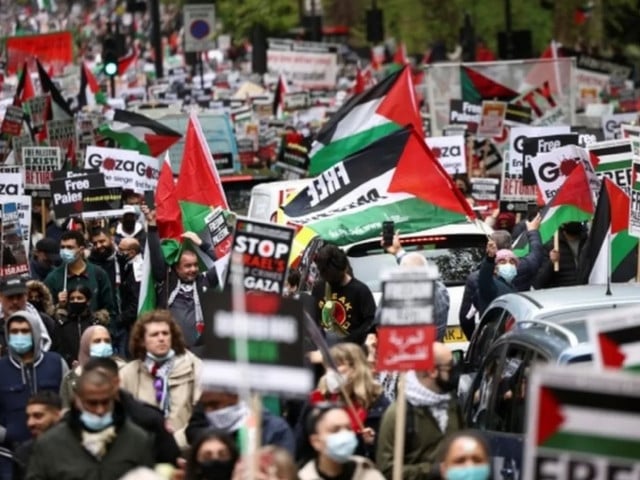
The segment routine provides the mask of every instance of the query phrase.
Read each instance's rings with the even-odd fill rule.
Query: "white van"
[[[270,221],[273,217],[279,207],[290,195],[299,191],[307,186],[314,178],[304,178],[306,179],[276,181],[274,182],[267,182],[256,185],[251,189],[251,196],[247,216],[251,218],[264,221]]]

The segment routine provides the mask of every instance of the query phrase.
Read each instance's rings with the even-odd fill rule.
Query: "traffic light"
[[[102,50],[102,61],[104,74],[110,77],[115,77],[118,72],[118,45],[115,36],[108,34],[103,41]]]

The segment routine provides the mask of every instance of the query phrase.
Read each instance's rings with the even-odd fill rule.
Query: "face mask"
[[[349,430],[344,430],[331,434],[327,436],[326,445],[326,455],[337,463],[346,463],[353,454],[358,444],[357,438],[354,432]]]
[[[60,257],[63,263],[68,265],[69,264],[73,263],[76,259],[76,254],[74,250],[64,248],[66,249],[60,249]]]
[[[106,260],[110,258],[114,253],[114,248],[112,247],[108,247],[104,250],[103,251],[99,251],[95,250],[93,253],[95,256],[101,259]]]
[[[10,348],[20,355],[26,353],[32,349],[33,345],[33,340],[31,334],[9,334],[9,344]]]
[[[67,304],[67,309],[69,316],[71,316],[76,317],[82,315],[86,311],[88,304],[84,302],[71,302]]]
[[[209,480],[231,480],[232,475],[235,464],[232,460],[209,460],[198,464],[199,469],[201,474],[198,478]]]
[[[227,433],[232,433],[238,430],[244,423],[248,414],[246,407],[243,404],[239,403],[227,407],[212,411],[206,413],[207,419],[210,426],[215,430]]]
[[[90,349],[90,357],[98,357],[102,358],[111,357],[113,354],[113,349],[111,344],[102,342],[95,344],[91,344]]]
[[[517,274],[517,269],[515,265],[509,264],[499,264],[498,267],[498,275],[504,279],[507,283],[511,283]]]
[[[94,431],[100,431],[105,429],[113,424],[113,419],[112,412],[109,412],[101,416],[86,411],[82,411],[80,417],[81,421],[87,429]]]
[[[464,466],[450,467],[445,473],[445,480],[488,480],[490,473],[490,468],[488,464],[481,464],[483,465]]]
[[[571,235],[578,235],[582,232],[583,228],[581,223],[579,222],[569,222],[562,227],[565,232]]]
[[[339,373],[333,370],[329,370],[327,373],[325,378],[328,391],[333,394],[340,392],[340,387],[346,383],[345,378]]]
[[[156,362],[163,362],[168,360],[174,357],[176,352],[172,349],[163,356],[157,356],[151,353],[152,352],[147,352],[146,355],[147,357]]]
[[[38,300],[39,301],[34,300],[29,302],[34,308],[39,311],[43,311],[43,302]]]
[[[132,232],[135,228],[136,222],[136,218],[126,217],[124,217],[122,221],[122,225],[124,230],[128,232]]]
[[[435,380],[436,383],[441,390],[446,393],[451,392],[457,389],[459,381],[459,369],[455,366],[449,371],[449,375],[447,379],[442,378],[439,373]]]

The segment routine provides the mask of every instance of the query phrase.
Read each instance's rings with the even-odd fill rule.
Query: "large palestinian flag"
[[[282,209],[287,221],[307,227],[325,240],[340,245],[344,245],[380,236],[381,223],[386,220],[394,221],[398,230],[404,233],[411,233],[434,227],[463,221],[473,216],[472,210],[453,183],[451,178],[428,149],[421,134],[409,127],[388,135],[331,167],[289,201]]]
[[[542,219],[539,230],[543,245],[550,241],[561,226],[569,222],[582,222],[590,220],[594,214],[594,204],[589,181],[585,167],[579,162],[558,190],[554,197],[545,207],[541,213]],[[521,257],[528,253],[529,247],[526,234],[522,234],[516,241],[513,247],[514,253]]]
[[[104,137],[112,140],[121,148],[137,151],[142,154],[157,157],[166,151],[182,138],[181,134],[162,124],[141,114],[124,110],[114,109],[112,121],[99,127],[97,132]]]
[[[41,63],[37,60],[37,67],[41,86],[44,93],[49,94],[50,100],[50,109],[48,113],[47,120],[59,120],[74,119],[73,114],[70,109],[69,105],[44,68]]]
[[[635,278],[636,272],[638,238],[630,236],[628,232],[629,210],[629,196],[609,178],[604,178],[601,188],[588,240],[583,249],[581,256],[582,262],[579,266],[578,275],[580,283],[587,284],[607,284],[610,278],[611,282],[627,282]]]
[[[475,104],[481,104],[483,100],[496,100],[509,101],[518,96],[519,93],[508,87],[499,83],[471,67],[461,65],[460,74],[463,101]]]
[[[410,125],[424,137],[421,117],[416,103],[411,75],[409,67],[404,67],[386,78],[361,94],[351,97],[330,119],[319,132],[312,146],[309,171],[310,176],[316,175],[328,169],[340,161],[383,137],[404,127]]]

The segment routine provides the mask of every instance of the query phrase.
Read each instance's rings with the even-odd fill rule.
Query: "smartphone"
[[[153,190],[148,190],[144,192],[144,201],[147,206],[150,210],[154,210],[156,208],[155,203],[155,191]]]
[[[382,230],[383,246],[387,247],[393,245],[393,238],[395,234],[395,225],[393,221],[384,221],[382,224]]]
[[[529,203],[527,206],[527,221],[531,221],[537,216],[541,209],[540,208],[536,203]]]

